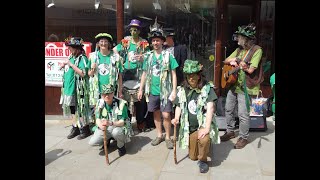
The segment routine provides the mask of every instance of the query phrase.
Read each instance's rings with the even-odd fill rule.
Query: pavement
[[[236,142],[237,138],[211,146],[210,155],[208,159],[209,171],[203,174],[199,172],[197,161],[193,161],[188,158],[188,149],[183,150],[177,147],[177,166],[174,162],[173,155],[173,151],[166,148],[165,141],[157,146],[151,146],[151,140],[155,138],[156,134],[155,130],[139,133],[132,137],[130,142],[126,144],[127,154],[119,158],[115,142],[110,144],[109,151],[109,159],[110,165],[106,165],[106,160],[104,154],[99,150],[99,146],[92,147],[87,144],[91,136],[83,140],[71,139],[66,138],[70,131],[71,127],[71,121],[60,116],[46,116],[45,125],[45,180],[59,179],[64,180],[79,180],[83,179],[88,180],[136,180],[163,180],[172,179],[195,180],[275,180],[275,121],[270,117],[267,118],[268,131],[260,132],[250,132],[249,141],[250,143],[242,149],[234,149],[233,146]],[[220,136],[225,132],[220,131]]]

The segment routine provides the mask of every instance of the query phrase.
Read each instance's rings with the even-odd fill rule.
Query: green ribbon
[[[244,86],[245,100],[248,114],[250,111],[250,98],[247,91],[246,80],[246,78],[244,78]]]

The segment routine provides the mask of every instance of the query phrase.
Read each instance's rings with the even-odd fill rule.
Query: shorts
[[[137,69],[125,69],[123,72],[123,82],[129,80],[138,80],[139,78],[137,76]]]
[[[165,106],[161,106],[160,108],[160,96],[158,95],[154,95],[150,94],[149,97],[148,110],[149,112],[153,112],[160,109],[161,112],[172,112],[172,103],[168,98],[167,103]]]

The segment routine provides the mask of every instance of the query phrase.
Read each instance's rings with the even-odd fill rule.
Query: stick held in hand
[[[177,163],[176,150],[176,125],[174,125],[174,161],[176,165]]]
[[[107,144],[107,137],[106,128],[104,131],[104,146],[106,161],[107,165],[109,165],[108,153]]]

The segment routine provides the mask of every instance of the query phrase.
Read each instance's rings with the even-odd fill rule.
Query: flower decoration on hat
[[[73,37],[69,36],[69,37],[65,39],[65,45],[68,46],[83,46],[83,42],[84,42],[82,38],[78,37]]]
[[[198,61],[194,60],[187,59],[184,64],[183,71],[183,73],[189,74],[196,73],[202,70],[203,66],[204,65],[201,65]]]
[[[256,31],[256,27],[254,23],[252,23],[246,26],[239,26],[237,31],[234,33],[237,34],[242,35],[247,37],[251,39],[256,39],[255,35]]]

